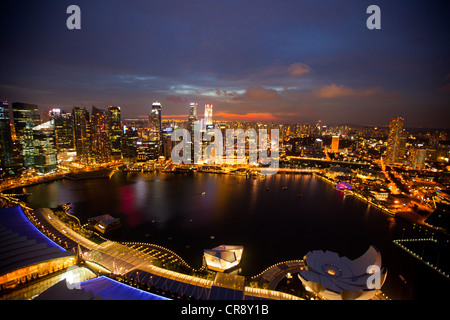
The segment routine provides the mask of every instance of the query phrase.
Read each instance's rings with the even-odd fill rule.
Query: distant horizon
[[[178,117],[187,113],[189,102],[197,101],[200,109],[206,104],[214,104],[216,116],[244,121],[270,121],[300,123],[321,120],[326,123],[360,123],[364,125],[388,124],[391,118],[401,114],[406,120],[405,125],[413,127],[450,128],[450,29],[448,25],[450,1],[434,0],[432,4],[424,0],[398,1],[378,0],[376,4],[380,9],[380,29],[370,29],[367,24],[370,16],[366,11],[373,3],[368,0],[320,0],[316,1],[286,0],[279,2],[268,0],[212,0],[172,1],[77,0],[81,17],[80,30],[67,28],[69,1],[1,1],[0,40],[4,49],[0,51],[0,98],[10,101],[27,101],[44,107],[58,105],[65,109],[75,105],[105,107],[111,105],[121,106],[125,117],[133,118],[148,113],[153,101],[160,101],[166,114]]]
[[[325,125],[330,126],[368,127],[389,127],[390,120],[397,117],[404,117],[401,115],[396,115],[391,117],[386,123],[372,124],[355,123],[345,122],[327,122],[320,119],[315,120],[295,121],[291,121],[280,119],[263,119],[253,118],[255,119],[224,118],[224,113],[215,114],[213,110],[213,121],[225,121],[248,122],[267,122],[281,124],[287,124],[291,125],[296,124],[309,124],[313,125],[320,121]],[[93,105],[88,106],[74,105],[71,107],[65,107],[56,105],[51,107],[43,107],[38,104],[30,102],[18,101],[11,102],[7,100],[2,100],[10,105],[14,103],[20,103],[37,105],[41,116],[43,111],[49,111],[54,108],[62,110],[67,113],[71,112],[72,108],[77,107],[85,108],[90,112],[91,112],[90,108],[94,107],[106,110],[109,106],[100,107]],[[450,132],[450,124],[449,127],[426,126],[420,126],[408,125],[406,117],[405,120],[403,129],[430,129],[448,131]],[[187,121],[189,116],[188,114],[173,115],[164,115],[163,112],[162,117],[163,120],[168,120]],[[148,120],[148,115],[141,114],[134,116],[127,116],[121,113],[121,117],[122,121],[131,120],[140,120],[144,121]],[[203,113],[198,113],[197,115],[198,119],[203,117]],[[114,105],[109,105],[112,106],[121,107],[121,110],[123,110],[122,106]],[[10,108],[10,114],[12,114],[12,108]],[[151,104],[150,102],[149,111],[151,110]],[[189,104],[185,107],[188,108]]]

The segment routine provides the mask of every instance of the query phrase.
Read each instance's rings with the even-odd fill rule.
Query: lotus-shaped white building
[[[337,253],[319,250],[308,252],[304,258],[305,265],[308,270],[299,273],[299,277],[306,289],[312,291],[321,296],[327,299],[334,300],[369,300],[373,298],[376,292],[384,283],[386,276],[386,271],[381,265],[381,255],[379,250],[372,245],[362,256],[354,260],[344,257],[340,257]]]

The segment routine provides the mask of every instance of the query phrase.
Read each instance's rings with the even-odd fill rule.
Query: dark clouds
[[[79,104],[104,106],[120,104],[126,117],[148,114],[152,101],[163,101],[165,114],[187,115],[188,101],[215,104],[215,114],[247,115],[301,122],[316,121],[373,124],[387,123],[392,116],[403,115],[409,125],[448,127],[449,114],[450,34],[447,19],[450,14],[449,5],[442,1],[375,1],[382,11],[382,30],[371,31],[366,28],[366,9],[373,2],[363,0],[329,1],[210,0],[206,1],[165,0],[25,1],[2,1],[0,68],[2,72],[0,95],[3,99],[36,103],[43,107],[58,105],[67,108]],[[82,15],[82,30],[71,31],[66,28],[66,8],[72,4],[80,5]]]

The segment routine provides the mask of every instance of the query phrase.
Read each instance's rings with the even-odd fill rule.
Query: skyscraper
[[[406,135],[403,129],[404,119],[405,118],[399,117],[390,120],[389,131],[385,160],[385,164],[404,163],[404,157],[406,150]]]
[[[129,160],[135,160],[137,156],[137,142],[139,137],[137,128],[132,126],[128,126],[124,125],[123,127],[122,146],[122,154],[124,159]]]
[[[156,160],[161,155],[162,147],[162,119],[161,115],[162,111],[162,105],[158,102],[154,102],[152,105],[152,109],[149,115],[149,119],[150,139],[149,143],[150,145],[150,159]]]
[[[78,159],[79,160],[85,163],[89,163],[91,156],[91,140],[89,117],[89,112],[85,108],[75,107],[72,110],[73,132],[74,143]]]
[[[339,152],[339,136],[334,136],[332,137],[331,150],[333,152]]]
[[[7,102],[1,102],[0,107],[0,169],[5,170],[12,165],[14,161],[13,146],[11,127],[9,113],[9,107]]]
[[[427,150],[424,148],[415,148],[412,153],[412,161],[411,166],[412,166],[414,170],[420,170],[424,168],[425,166],[426,154]]]
[[[33,135],[33,127],[40,125],[40,117],[38,107],[37,105],[24,103],[12,103],[12,109],[14,122],[15,138],[15,145],[16,151],[15,160],[25,168],[34,168],[34,158]]]
[[[117,106],[108,106],[108,111],[109,135],[111,149],[111,157],[116,160],[120,160],[122,156],[122,137],[121,114],[121,108]]]
[[[67,113],[62,110],[58,108],[54,108],[48,112],[49,121],[53,121],[55,131],[56,147],[59,153],[66,152],[73,152],[75,147],[74,145],[73,132],[73,124],[72,117],[71,113]]]
[[[54,121],[52,120],[47,122],[33,128],[33,144],[34,166],[37,172],[43,173],[47,173],[57,168],[57,156],[56,139]]]
[[[188,120],[189,126],[188,130],[191,132],[193,129],[194,123],[197,119],[197,103],[190,103],[189,111],[189,115]]]
[[[209,125],[213,125],[213,119],[212,121],[213,111],[213,105],[207,104],[205,106],[205,111],[204,118],[205,126],[208,127]]]
[[[195,130],[199,130],[198,126],[197,117],[197,103],[191,103],[190,106],[189,110],[188,125],[188,130],[190,134],[191,140],[190,142],[191,158],[192,163],[194,163],[194,150],[195,152],[194,143],[194,134]]]
[[[93,106],[91,119],[92,149],[93,155],[97,163],[108,163],[111,159],[111,150],[109,126],[108,115],[106,110],[99,109]]]

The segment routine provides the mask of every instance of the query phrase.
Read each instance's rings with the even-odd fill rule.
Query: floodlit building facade
[[[334,136],[332,137],[331,150],[333,152],[339,152],[339,136]]]
[[[377,290],[381,288],[385,281],[387,272],[381,265],[381,255],[379,250],[372,245],[364,254],[355,260],[351,260],[345,256],[341,257],[337,253],[328,251],[317,250],[308,252],[304,258],[305,265],[307,270],[299,273],[299,278],[302,282],[306,290],[313,292],[328,300],[371,300],[375,295]]]

